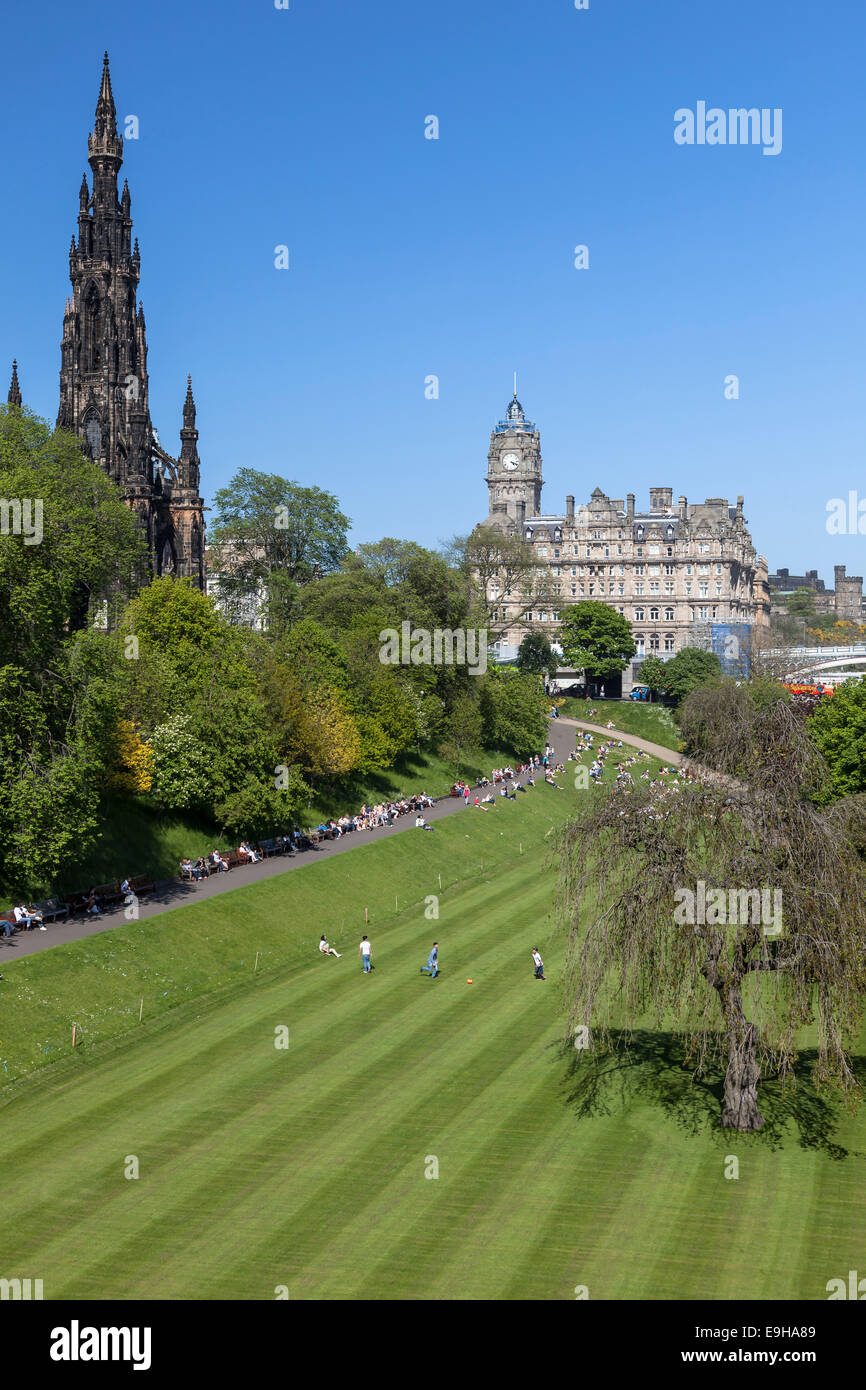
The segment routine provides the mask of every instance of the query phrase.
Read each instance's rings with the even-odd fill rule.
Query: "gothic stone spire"
[[[17,370],[17,361],[13,359],[11,382],[7,399],[9,404],[14,406],[21,407],[22,403],[22,396],[19,385]]]

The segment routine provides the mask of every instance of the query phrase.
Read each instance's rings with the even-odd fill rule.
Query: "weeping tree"
[[[809,739],[804,720],[784,701],[755,702],[734,682],[697,694],[697,710],[684,710],[686,728],[703,730],[694,743],[712,752],[712,766],[695,764],[695,782],[637,782],[629,791],[590,791],[581,813],[560,832],[559,908],[568,925],[566,980],[569,1032],[588,1027],[592,1050],[613,1050],[616,1038],[627,1044],[631,1027],[650,1016],[658,1027],[674,1025],[686,1035],[686,1056],[699,1076],[720,1063],[726,1067],[720,1125],[742,1131],[763,1127],[757,1092],[762,1076],[789,1077],[797,1059],[798,1040],[807,1026],[816,1025],[818,1041],[814,1083],[836,1088],[850,1104],[860,1098],[848,1054],[861,1026],[866,985],[866,799],[851,797],[824,808],[811,800],[826,782],[826,768]]]

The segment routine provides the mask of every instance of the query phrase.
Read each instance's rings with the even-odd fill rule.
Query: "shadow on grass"
[[[638,1030],[628,1035],[620,1030],[611,1030],[613,1052],[591,1054],[560,1044],[553,1044],[567,1066],[563,1083],[567,1101],[582,1118],[613,1114],[636,1101],[657,1106],[667,1118],[690,1135],[718,1132],[723,1098],[724,1070],[720,1065],[710,1066],[703,1077],[696,1076],[686,1056],[686,1040],[682,1035]],[[747,1135],[728,1129],[725,1134],[775,1150],[782,1148],[789,1130],[795,1131],[800,1148],[820,1151],[833,1160],[866,1159],[866,1152],[847,1149],[832,1139],[843,1115],[839,1101],[814,1089],[813,1072],[818,1053],[811,1049],[802,1053],[787,1083],[771,1076],[759,1083],[758,1104],[766,1124],[762,1130]],[[860,1086],[866,1091],[866,1058],[856,1057],[850,1063]]]

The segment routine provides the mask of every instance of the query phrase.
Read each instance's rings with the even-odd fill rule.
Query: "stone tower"
[[[68,259],[73,296],[67,299],[63,327],[58,426],[78,433],[86,452],[104,468],[138,518],[148,544],[152,574],[187,577],[204,590],[204,507],[199,491],[199,465],[194,403],[189,379],[184,407],[180,458],[174,459],[161,448],[149,414],[146,330],[142,303],[136,303],[140,272],[139,241],[132,241],[131,198],[126,180],[118,195],[118,177],[123,159],[123,141],[118,129],[106,52],[93,130],[88,141],[88,160],[92,174],[92,192],[84,175],[79,193],[78,236],[73,238]]]
[[[518,399],[515,380],[514,394],[504,417],[491,432],[487,476],[489,495],[490,517],[519,523],[539,514],[543,481],[541,471],[540,435],[534,423],[526,419],[522,406]]]
[[[22,402],[22,396],[19,384],[17,370],[17,361],[13,359],[11,381],[7,399],[7,403],[21,408]]]

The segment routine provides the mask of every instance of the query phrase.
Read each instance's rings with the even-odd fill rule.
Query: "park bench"
[[[51,898],[34,904],[34,910],[42,915],[43,921],[47,922],[59,919],[66,920],[69,915],[69,908],[67,904],[62,902],[57,898]]]
[[[67,893],[63,895],[63,903],[68,909],[68,916],[75,916],[84,912],[85,908],[85,903],[88,897],[86,892],[81,891],[74,893]]]
[[[156,883],[147,876],[143,875],[139,875],[128,880],[133,892],[138,898],[154,891]]]
[[[121,892],[120,881],[96,886],[94,892],[100,910],[121,903],[126,895]]]

